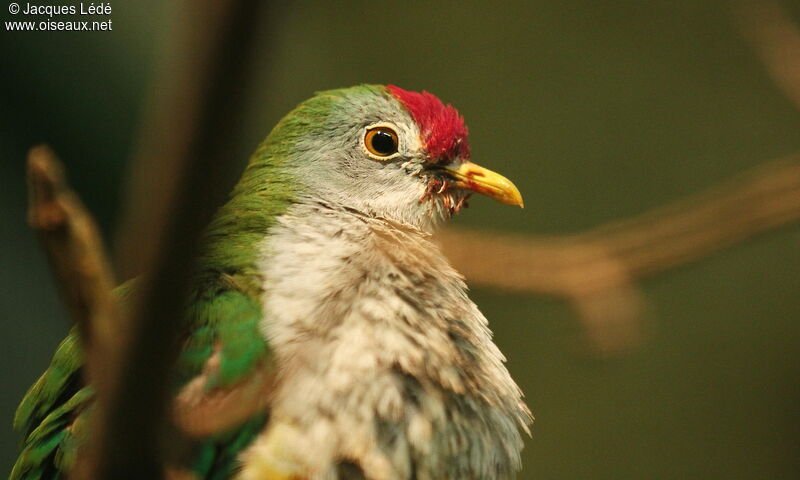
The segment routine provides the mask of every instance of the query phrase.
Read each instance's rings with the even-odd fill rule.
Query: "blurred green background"
[[[592,1],[541,0],[509,2],[295,2],[276,11],[257,47],[258,61],[238,150],[230,152],[230,161],[240,163],[282,115],[314,91],[366,82],[429,90],[459,108],[469,123],[474,159],[512,178],[525,196],[525,211],[478,199],[456,222],[472,227],[531,234],[575,233],[682,198],[765,161],[800,149],[800,112],[781,95],[738,30],[730,3],[710,0]],[[800,227],[794,224],[644,282],[649,336],[643,344],[617,357],[600,358],[580,348],[581,328],[572,310],[560,301],[475,289],[472,295],[486,314],[537,419],[525,452],[522,479],[757,478],[800,478],[800,294]],[[35,142],[48,142],[64,158],[72,182],[110,237],[117,222],[125,167],[136,145],[138,124],[172,15],[190,15],[166,2],[112,2],[113,32],[0,32],[0,378],[0,471],[9,472],[18,439],[9,425],[18,399],[45,366],[68,325],[41,251],[25,223],[24,153]],[[797,21],[800,8],[785,2]],[[2,21],[11,18],[2,4]]]

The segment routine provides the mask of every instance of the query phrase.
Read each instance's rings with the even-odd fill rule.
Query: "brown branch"
[[[637,320],[643,304],[634,284],[637,280],[687,263],[766,231],[797,221],[800,217],[800,154],[765,164],[694,197],[631,219],[602,226],[584,234],[545,238],[454,229],[447,229],[439,235],[445,252],[457,268],[474,284],[514,291],[555,296],[570,300],[581,314],[597,347],[604,351],[612,351],[626,346],[640,336]]]
[[[169,435],[170,373],[179,349],[179,334],[199,237],[222,198],[209,194],[220,179],[229,176],[226,171],[237,166],[227,157],[232,148],[232,127],[241,111],[245,69],[262,2],[255,0],[188,0],[177,5],[184,24],[179,27],[171,57],[163,65],[164,76],[156,95],[139,157],[133,168],[134,176],[130,193],[127,221],[120,237],[120,262],[125,272],[140,271],[147,275],[134,303],[124,347],[103,360],[113,382],[108,389],[99,391],[92,440],[74,474],[83,479],[155,479],[163,477],[166,451],[182,449],[163,443],[178,440]]]
[[[99,359],[105,358],[109,352],[119,348],[120,344],[118,332],[113,328],[113,323],[118,316],[117,306],[112,293],[115,283],[98,228],[78,197],[67,184],[62,165],[47,146],[39,146],[31,149],[28,155],[29,225],[37,232],[48,258],[63,299],[72,320],[79,328],[84,349],[87,353],[89,376],[96,384],[106,384],[109,379],[101,377],[105,372]]]
[[[783,7],[777,2],[769,0],[743,0],[735,3],[735,13],[742,32],[760,58],[770,76],[776,85],[796,107],[800,109],[800,28]]]

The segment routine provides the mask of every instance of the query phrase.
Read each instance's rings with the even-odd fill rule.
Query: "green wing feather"
[[[92,391],[90,387],[84,385],[82,379],[83,354],[76,328],[73,328],[57,349],[48,368],[31,387],[21,401],[15,415],[13,424],[15,429],[23,433],[22,451],[9,476],[9,480],[58,479],[74,456],[74,451],[78,443],[72,427],[76,419],[91,403]],[[135,285],[136,281],[129,281],[117,288],[115,293],[121,302],[125,302]]]
[[[189,309],[189,316],[193,321],[193,328],[178,362],[178,373],[181,384],[198,375],[217,345],[221,356],[219,369],[206,383],[207,389],[233,384],[247,376],[257,364],[263,360],[268,350],[267,345],[259,331],[259,323],[262,317],[260,304],[241,291],[221,288],[196,300]]]
[[[78,448],[85,438],[85,425],[91,411],[93,390],[83,384],[82,375],[83,356],[77,332],[74,328],[58,348],[48,369],[32,386],[21,402],[14,420],[14,427],[23,432],[24,438],[21,452],[8,480],[61,479],[74,463]],[[198,296],[187,313],[190,334],[178,363],[178,385],[185,383],[201,372],[215,345],[219,345],[220,365],[217,376],[210,379],[207,388],[231,385],[244,378],[268,357],[269,349],[258,329],[262,315],[259,303],[247,294],[231,289],[227,283],[222,282]],[[260,414],[243,425],[205,440],[193,468],[202,478],[225,478],[221,472],[230,472],[235,468],[236,453],[250,442],[266,422],[266,416]],[[119,290],[123,299],[127,296],[130,288],[127,284]]]
[[[77,339],[76,329],[73,328],[57,349],[48,369],[34,384],[28,391],[18,407],[14,420],[14,428],[23,432],[26,437],[35,429],[50,412],[56,404],[63,402],[65,394],[70,395],[75,392],[75,383],[79,376],[79,372],[83,362],[83,355]]]

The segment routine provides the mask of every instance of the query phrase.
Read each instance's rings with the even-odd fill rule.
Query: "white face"
[[[312,196],[372,215],[430,230],[441,221],[450,217],[462,207],[468,193],[461,190],[447,190],[447,180],[432,165],[421,139],[419,128],[410,115],[397,101],[385,94],[376,93],[352,98],[342,97],[328,118],[325,127],[315,134],[299,140],[297,147],[300,154],[294,164],[298,173],[298,181],[305,185]]]

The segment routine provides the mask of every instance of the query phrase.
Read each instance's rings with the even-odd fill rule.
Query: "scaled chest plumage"
[[[281,374],[271,406],[270,427],[243,456],[245,464],[241,479],[258,478],[260,465],[313,478],[339,478],[342,469],[355,468],[371,479],[505,478],[519,468],[520,427],[525,428],[529,415],[494,343],[483,316],[466,296],[464,283],[425,234],[416,228],[314,202],[291,208],[265,238],[261,262],[264,279],[264,333],[274,348]]]

